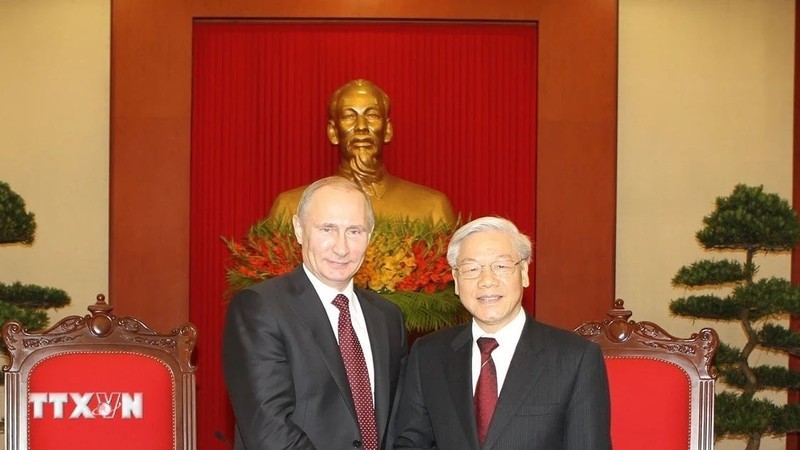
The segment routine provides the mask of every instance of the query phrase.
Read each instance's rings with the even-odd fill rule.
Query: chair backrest
[[[97,448],[167,450],[192,450],[196,448],[195,433],[195,370],[190,361],[197,335],[195,327],[187,322],[169,333],[157,333],[136,318],[114,316],[103,295],[98,295],[96,303],[89,307],[90,314],[83,316],[68,316],[46,331],[28,332],[17,322],[7,322],[2,329],[4,342],[11,362],[3,368],[5,380],[5,433],[7,450],[49,450],[57,448]]]
[[[651,322],[636,322],[629,319],[632,313],[624,308],[623,300],[617,299],[605,320],[598,322],[587,322],[576,328],[575,332],[598,344],[603,352],[608,373],[611,399],[611,431],[614,450],[712,450],[714,440],[714,385],[716,376],[711,365],[719,343],[717,332],[710,328],[705,328],[685,339],[677,338],[666,332],[662,327]]]

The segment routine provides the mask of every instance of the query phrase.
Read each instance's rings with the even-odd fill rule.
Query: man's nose
[[[363,130],[367,129],[367,119],[365,115],[360,114],[356,116],[355,127],[356,129]]]
[[[481,272],[478,279],[478,285],[481,287],[485,287],[492,286],[498,284],[499,280],[492,269],[488,266],[485,266]]]
[[[335,239],[333,248],[333,252],[338,256],[346,256],[349,252],[349,247],[345,233],[338,233]]]

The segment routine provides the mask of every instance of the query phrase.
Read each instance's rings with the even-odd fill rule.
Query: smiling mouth
[[[497,295],[486,295],[477,297],[478,302],[489,303],[499,301],[502,297],[503,296]]]

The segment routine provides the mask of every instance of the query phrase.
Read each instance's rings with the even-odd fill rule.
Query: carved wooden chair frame
[[[197,337],[196,328],[188,322],[168,333],[157,333],[138,319],[130,317],[119,318],[111,313],[112,307],[105,302],[105,297],[101,294],[94,305],[87,307],[91,314],[66,317],[49,329],[38,332],[30,332],[14,321],[6,323],[1,330],[11,363],[3,367],[5,382],[5,430],[7,450],[23,450],[28,448],[28,423],[27,378],[32,368],[45,359],[64,353],[126,352],[154,358],[168,368],[174,381],[174,441],[176,450],[192,450],[196,448],[195,411],[195,369],[190,361]]]
[[[632,312],[624,308],[624,302],[618,298],[602,322],[587,322],[575,329],[576,333],[598,344],[606,358],[646,358],[667,361],[680,367],[687,375],[690,381],[690,435],[689,450],[712,450],[714,442],[714,387],[716,375],[712,367],[713,358],[719,345],[719,339],[716,331],[710,328],[704,328],[685,339],[677,338],[669,334],[660,326],[651,322],[636,322],[630,319]]]

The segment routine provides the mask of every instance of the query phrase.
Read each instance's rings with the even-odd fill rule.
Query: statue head
[[[379,177],[383,169],[381,159],[383,145],[391,141],[393,134],[392,125],[389,117],[390,103],[386,93],[370,81],[358,79],[349,82],[337,89],[332,96],[329,106],[329,119],[327,127],[327,134],[331,143],[339,148],[341,159],[341,166],[349,166],[347,172],[351,172],[357,178],[366,178]]]
[[[330,142],[339,149],[340,158],[337,176],[354,182],[370,198],[375,214],[385,217],[415,219],[431,219],[435,222],[442,221],[447,224],[453,224],[456,220],[451,204],[445,195],[438,191],[389,174],[382,161],[382,147],[393,139],[393,128],[389,117],[390,102],[386,93],[372,82],[357,78],[336,89],[330,100],[327,133]],[[269,215],[275,217],[282,214],[292,214],[297,207],[302,190],[298,188],[282,193],[275,199]]]

